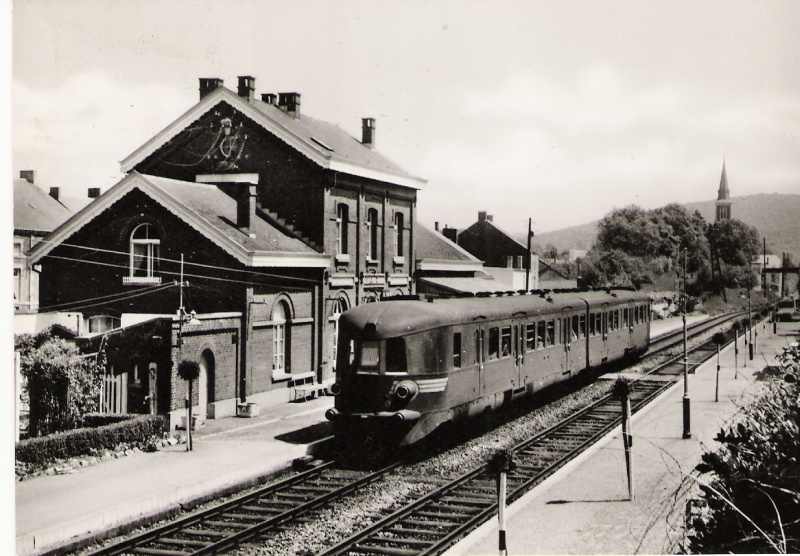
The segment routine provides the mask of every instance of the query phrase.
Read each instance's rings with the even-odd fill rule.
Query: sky
[[[529,217],[538,233],[597,220],[615,208],[635,204],[646,208],[715,198],[725,159],[731,194],[800,193],[800,2],[736,0],[449,1],[365,2],[202,0],[13,0],[12,170],[35,169],[43,186],[59,186],[66,195],[85,196],[88,187],[109,188],[122,177],[118,163],[197,102],[199,77],[219,77],[234,91],[239,74],[256,77],[256,93],[300,91],[303,113],[337,124],[360,139],[361,117],[376,117],[378,151],[429,183],[418,194],[418,221],[464,228],[475,221],[479,210],[489,211],[498,225],[511,232],[525,231]]]

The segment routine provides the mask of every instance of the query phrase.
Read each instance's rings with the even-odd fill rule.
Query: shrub
[[[21,371],[26,380],[30,411],[29,432],[31,436],[40,436],[81,426],[83,415],[98,408],[102,372],[101,365],[92,357],[86,357],[80,354],[76,346],[62,339],[50,338],[40,342],[39,336],[22,343]]]
[[[25,463],[40,466],[51,464],[57,460],[86,455],[96,454],[105,450],[113,450],[122,443],[133,444],[141,444],[149,442],[153,437],[161,437],[167,429],[167,422],[163,416],[153,415],[146,415],[96,428],[84,428],[61,432],[46,436],[21,441],[16,445],[15,454],[17,463]]]
[[[717,451],[704,453],[696,469],[702,475],[709,475],[708,481],[700,483],[700,503],[691,510],[689,517],[691,527],[687,539],[687,551],[698,553],[754,553],[771,552],[800,553],[800,488],[798,481],[800,454],[800,403],[798,383],[800,372],[800,350],[788,347],[780,358],[781,366],[778,378],[771,378],[770,386],[758,400],[743,407],[739,422],[720,431],[715,439],[723,445]]]

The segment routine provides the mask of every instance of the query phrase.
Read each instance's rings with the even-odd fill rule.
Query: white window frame
[[[156,263],[159,257],[160,245],[160,239],[157,237],[151,237],[151,230],[155,232],[155,228],[152,224],[144,223],[137,226],[131,233],[129,243],[129,275],[123,278],[123,284],[161,284],[161,277],[154,275]],[[145,262],[143,269],[136,266],[137,257],[142,257]],[[145,237],[141,238],[135,237],[140,230],[144,230]],[[137,253],[137,250],[144,248],[144,253]]]

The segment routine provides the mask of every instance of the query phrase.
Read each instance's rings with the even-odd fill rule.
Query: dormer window
[[[130,235],[129,266],[129,275],[123,278],[123,284],[160,284],[162,278],[154,275],[158,265],[160,241],[154,225],[144,223],[137,226]]]

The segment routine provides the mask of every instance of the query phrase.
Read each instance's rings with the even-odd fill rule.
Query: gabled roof
[[[193,122],[222,102],[226,102],[296,150],[323,168],[418,189],[426,183],[424,179],[410,175],[399,166],[382,155],[364,145],[337,126],[301,114],[297,119],[276,106],[257,100],[250,102],[224,87],[219,87],[204,97],[194,106],[121,162],[122,172],[130,172],[138,164],[175,137]]]
[[[70,217],[72,212],[65,206],[39,187],[24,178],[14,179],[13,187],[14,191],[14,229],[23,232],[33,232],[48,233],[55,229]]]
[[[324,268],[329,265],[330,257],[316,252],[301,241],[285,235],[257,215],[252,229],[256,237],[252,238],[236,226],[237,210],[236,201],[213,185],[181,181],[140,174],[134,171],[64,223],[47,238],[31,250],[30,255],[32,263],[47,255],[54,247],[61,243],[131,191],[138,190],[206,237],[245,265],[253,267],[303,267]]]
[[[523,250],[527,250],[527,246],[523,244],[512,235],[496,224],[495,224],[493,220],[486,219],[477,221],[467,228],[461,231],[458,235],[460,236],[466,233],[479,233],[479,229],[484,225],[489,226],[519,246]]]
[[[465,250],[439,233],[435,232],[416,222],[414,235],[417,266],[418,270],[482,270],[483,263]]]

